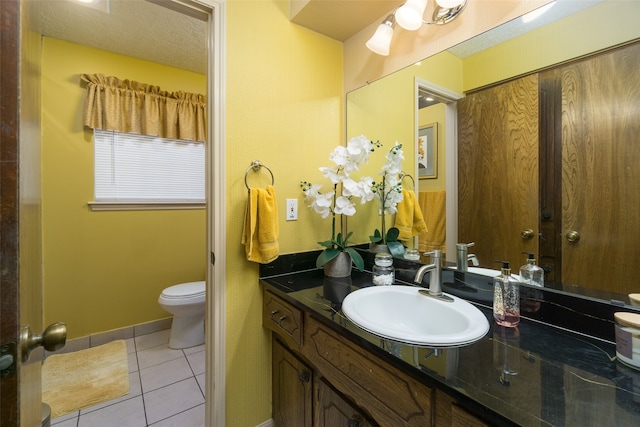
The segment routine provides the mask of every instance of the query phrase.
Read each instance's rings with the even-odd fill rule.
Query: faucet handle
[[[475,245],[475,242],[472,242],[468,243],[457,243],[456,246],[457,250],[466,250],[466,249]]]
[[[428,252],[424,252],[423,255],[424,256],[429,256],[435,258],[441,258],[442,256],[442,250],[437,249]]]

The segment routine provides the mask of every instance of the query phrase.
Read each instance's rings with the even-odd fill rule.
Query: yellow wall
[[[226,286],[227,328],[226,357],[227,362],[226,425],[236,427],[255,426],[271,417],[271,354],[270,335],[261,325],[262,295],[258,280],[258,264],[246,261],[243,247],[240,242],[247,194],[243,176],[253,160],[258,159],[273,171],[280,218],[280,248],[282,254],[321,249],[316,242],[327,239],[330,232],[330,222],[321,218],[303,205],[299,182],[320,177],[317,167],[327,164],[330,149],[343,142],[343,127],[342,44],[288,21],[288,1],[262,0],[243,1],[235,0],[226,2],[226,163],[227,269]],[[299,198],[299,221],[283,221],[286,198]],[[249,174],[249,184],[256,186],[264,185],[269,179],[268,172]]]
[[[168,91],[182,90],[206,94],[206,76],[81,46],[50,38],[44,38],[42,65],[42,198],[44,297],[44,324],[62,320],[67,323],[69,339],[158,319],[170,316],[157,303],[158,296],[165,287],[178,283],[205,279],[206,268],[206,219],[204,210],[178,211],[142,211],[92,212],[86,203],[93,200],[93,154],[92,131],[83,129],[81,118],[84,93],[79,77],[80,73],[101,73],[158,85]]]
[[[424,60],[418,65],[410,66],[347,94],[347,138],[363,134],[374,140],[378,139],[386,145],[383,149],[391,147],[395,141],[402,142],[404,154],[403,170],[415,176],[417,134],[415,136],[415,82],[416,78],[459,92],[462,90],[462,61],[446,51]],[[444,141],[445,133],[444,106],[437,108],[429,108],[429,113],[421,109],[418,118],[418,126],[435,122],[439,122],[438,165],[438,179],[420,180],[420,190],[429,190],[444,189],[446,184],[445,173],[445,163],[446,159]],[[368,233],[379,227],[379,216],[363,210],[362,214],[356,214],[358,225],[366,224],[366,229],[355,234],[355,242],[368,241]],[[378,169],[385,159],[371,159]],[[367,209],[372,209],[376,205],[369,205]]]
[[[562,62],[640,37],[640,26],[637,21],[640,14],[640,1],[605,1],[583,11],[480,52],[463,60],[464,70],[464,90],[467,91]],[[602,31],[603,22],[607,29]]]

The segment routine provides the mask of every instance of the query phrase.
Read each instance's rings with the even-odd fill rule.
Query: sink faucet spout
[[[470,260],[474,266],[478,266],[479,264],[477,256],[474,254],[468,254],[468,248],[475,245],[474,241],[470,243],[460,243],[456,244],[456,269],[461,272],[468,272],[468,264]]]
[[[425,256],[430,256],[431,260],[431,264],[422,265],[417,271],[414,279],[414,283],[421,284],[423,278],[426,273],[430,271],[429,290],[429,295],[438,297],[442,295],[441,284],[442,260],[442,250],[435,250],[430,252],[424,253]]]

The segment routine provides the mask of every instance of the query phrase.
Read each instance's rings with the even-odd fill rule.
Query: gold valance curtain
[[[121,80],[112,76],[106,77],[101,74],[82,74],[80,79],[86,83],[87,91],[83,112],[83,124],[94,129],[112,130],[124,133],[133,133],[173,139],[183,139],[204,142],[206,138],[206,100],[204,95],[179,91],[171,93],[160,90],[160,87],[128,80]]]

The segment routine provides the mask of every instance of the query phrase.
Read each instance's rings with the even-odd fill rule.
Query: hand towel
[[[438,249],[445,251],[446,247],[446,191],[423,191],[419,193],[419,204],[424,214],[425,221],[428,228],[428,232],[420,234],[419,239],[419,251],[426,252]]]
[[[245,246],[245,252],[248,260],[264,264],[268,263],[276,259],[279,255],[279,226],[275,191],[274,186],[270,185],[265,189],[250,189],[245,216],[245,223],[242,238],[242,242]]]
[[[395,227],[399,229],[399,235],[398,240],[406,241],[417,235],[427,232],[428,228],[424,220],[423,214],[419,204],[416,199],[414,191],[402,188],[403,200],[399,203],[398,203],[395,221]]]

